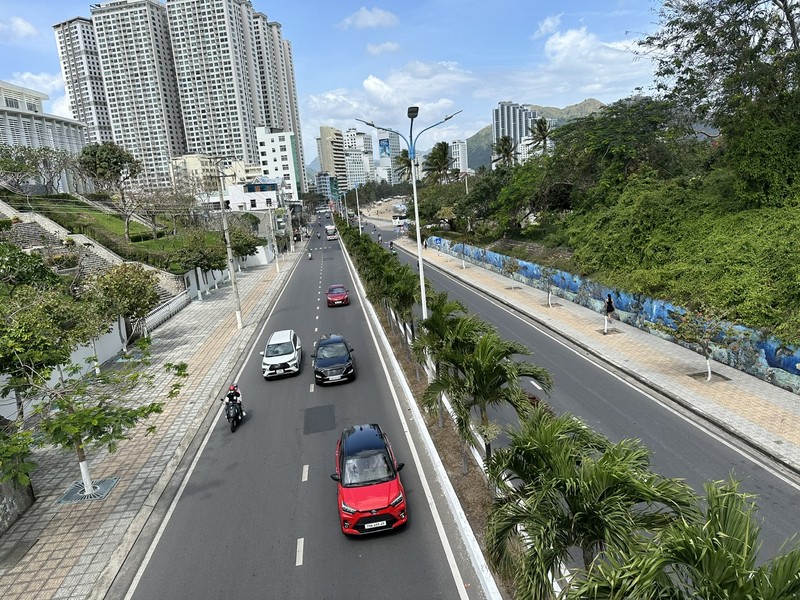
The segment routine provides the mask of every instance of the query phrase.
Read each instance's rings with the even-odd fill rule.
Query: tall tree
[[[425,174],[425,179],[431,183],[436,184],[445,184],[450,182],[454,176],[454,170],[452,166],[452,160],[450,156],[450,150],[447,142],[437,142],[426,157],[422,168]],[[456,171],[455,177],[458,176]]]
[[[123,148],[111,142],[106,142],[102,144],[89,144],[83,148],[78,161],[79,168],[92,180],[99,189],[103,189],[113,192],[112,200],[124,220],[126,241],[130,241],[130,222],[136,209],[135,197],[126,197],[126,186],[129,181],[139,175],[142,170],[142,164],[131,154]]]
[[[533,149],[541,149],[541,153],[543,156],[547,154],[552,130],[549,122],[545,117],[540,117],[527,129],[532,139],[529,146]]]
[[[57,191],[57,185],[61,175],[74,163],[75,158],[72,154],[65,150],[46,147],[42,147],[35,150],[36,168],[40,177],[48,193],[53,193]]]
[[[151,415],[163,412],[163,402],[132,402],[129,394],[138,389],[142,390],[141,397],[150,399],[163,393],[144,392],[153,384],[155,374],[146,372],[149,357],[146,338],[138,341],[137,353],[125,356],[126,360],[93,376],[80,376],[81,366],[75,364],[60,369],[60,378],[56,385],[36,385],[36,394],[44,400],[35,408],[40,417],[39,430],[44,436],[44,442],[75,451],[81,474],[84,495],[94,491],[86,451],[92,447],[104,447],[110,452],[114,452],[120,441],[128,438],[127,432]],[[164,365],[166,369],[177,377],[186,377],[186,363]],[[178,379],[173,379],[165,398],[175,397],[179,392],[182,382]],[[155,425],[149,425],[147,433],[155,431]]]
[[[515,164],[517,159],[517,146],[509,136],[504,136],[498,139],[497,143],[492,146],[492,164],[498,163],[504,166],[511,166]]]
[[[461,423],[460,432],[469,443],[476,446],[477,440],[469,426],[473,409],[478,413],[479,421],[476,429],[484,439],[484,450],[487,461],[491,455],[491,441],[499,431],[489,418],[489,407],[508,404],[522,417],[530,407],[530,401],[522,386],[522,378],[530,378],[547,392],[552,388],[552,378],[547,370],[527,362],[513,360],[513,356],[532,354],[521,344],[503,339],[494,331],[489,331],[480,336],[471,348],[454,348],[443,356],[441,363],[445,366],[427,388],[424,397],[429,408],[436,409],[431,404],[439,393],[446,393]]]
[[[16,190],[21,190],[21,186],[37,175],[35,150],[26,146],[3,144],[0,144],[0,182]]]
[[[400,175],[402,181],[411,181],[413,170],[413,166],[407,149],[403,149],[398,156],[393,159],[394,166]]]
[[[543,405],[535,405],[517,428],[510,429],[509,445],[493,453],[487,468],[491,479],[499,490],[487,522],[487,553],[490,561],[501,573],[514,579],[516,598],[534,600],[555,598],[552,577],[558,578],[561,566],[579,560],[587,571],[591,569],[596,556],[608,548],[641,548],[648,532],[656,531],[696,510],[696,498],[685,483],[653,474],[649,466],[649,452],[638,441],[626,440],[613,445],[570,415],[553,416]],[[581,558],[571,556],[576,547]]]
[[[123,346],[123,351],[127,352],[127,345],[138,321],[143,320],[147,315],[158,303],[157,278],[154,272],[146,269],[139,263],[124,263],[117,265],[107,272],[97,277],[91,285],[91,291],[105,314],[120,322],[120,335]]]
[[[567,597],[572,600],[593,600],[599,598],[634,598],[638,600],[683,599],[735,599],[786,600],[800,597],[800,546],[795,542],[786,553],[765,562],[759,560],[760,543],[755,504],[751,498],[740,491],[738,482],[707,482],[703,514],[696,517],[677,520],[659,532],[642,548],[615,547],[588,573],[575,580]]]
[[[181,236],[180,245],[174,253],[173,258],[181,268],[187,271],[194,270],[197,278],[198,291],[202,289],[201,280],[201,272],[226,269],[227,257],[225,245],[220,236],[195,228],[186,232]]]

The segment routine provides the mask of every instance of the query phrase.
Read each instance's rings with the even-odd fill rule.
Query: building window
[[[257,207],[256,205],[257,201],[255,198],[251,198],[250,201],[250,207],[251,209],[255,209]]]
[[[8,107],[15,108],[19,108],[19,102],[15,99],[7,97],[5,97],[5,105]]]

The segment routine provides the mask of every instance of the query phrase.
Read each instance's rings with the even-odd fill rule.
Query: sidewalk
[[[157,375],[153,390],[168,390],[173,377],[162,369],[165,363],[187,362],[189,376],[179,396],[172,400],[163,398],[165,405],[155,433],[149,437],[138,431],[129,442],[121,443],[117,453],[89,451],[92,480],[118,477],[119,481],[107,498],[99,502],[86,501],[58,504],[59,500],[73,481],[81,480],[76,455],[51,448],[35,452],[34,459],[39,465],[32,478],[36,502],[0,539],[0,597],[5,600],[102,598],[207,414],[218,407],[218,400],[229,376],[256,336],[261,319],[268,311],[305,248],[279,258],[279,274],[274,264],[247,269],[236,274],[242,311],[243,328],[238,330],[233,306],[231,285],[227,285],[192,303],[153,332],[152,369]]]
[[[602,314],[555,296],[551,297],[552,307],[547,307],[547,293],[439,251],[432,246],[422,251],[425,262],[485,292],[499,301],[512,307],[638,381],[698,415],[794,472],[800,474],[800,397],[726,365],[712,362],[712,372],[727,378],[713,377],[710,383],[703,377],[696,379],[689,375],[706,372],[705,360],[702,356],[678,345],[615,320],[609,323],[609,334],[604,336],[604,318]],[[416,256],[416,241],[400,236],[394,242]]]

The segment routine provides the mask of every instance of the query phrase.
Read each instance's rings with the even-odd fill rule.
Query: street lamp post
[[[236,309],[235,313],[238,330],[243,328],[241,305],[234,261],[227,218],[227,213],[224,201],[223,192],[223,180],[225,176],[218,164],[219,174],[219,188],[220,208],[222,216],[223,231],[231,280],[232,288],[236,303]]]
[[[359,235],[363,234],[362,233],[362,221],[360,211],[360,209],[358,191],[358,187],[355,188],[356,200],[356,210],[359,228]]]
[[[446,116],[440,121],[421,130],[415,137],[413,133],[414,119],[419,115],[419,107],[412,106],[407,109],[407,115],[410,120],[409,138],[397,131],[386,127],[378,126],[373,122],[360,119],[355,119],[368,126],[397,134],[407,145],[411,164],[412,186],[417,247],[418,268],[420,283],[420,296],[422,319],[427,319],[427,303],[422,252],[422,245],[419,216],[415,166],[416,161],[415,150],[416,143],[422,133],[444,123],[461,112],[461,110]]]

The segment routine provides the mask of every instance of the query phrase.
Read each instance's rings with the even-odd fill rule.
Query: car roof
[[[321,336],[316,345],[326,345],[336,343],[346,343],[345,337],[340,334],[334,333],[329,333]]]
[[[343,450],[344,456],[352,456],[368,450],[383,450],[386,446],[385,438],[379,425],[375,424],[365,424],[361,425],[348,427],[342,432]]]
[[[328,286],[328,288],[329,290],[335,288],[341,288],[346,289],[346,287],[344,284],[340,284],[336,283],[338,284],[332,284]]]
[[[293,330],[281,330],[273,333],[269,336],[268,344],[276,343],[280,343],[292,340]]]

